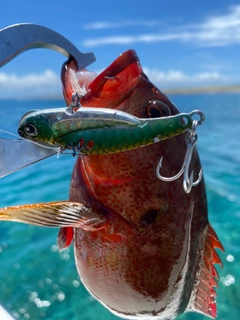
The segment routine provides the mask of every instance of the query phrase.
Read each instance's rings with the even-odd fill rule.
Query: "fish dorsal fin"
[[[219,277],[216,269],[213,264],[220,264],[221,268],[223,265],[220,258],[214,248],[222,249],[220,250],[225,251],[218,237],[212,227],[208,224],[205,240],[204,249],[203,249],[200,269],[197,275],[195,286],[193,291],[186,311],[194,311],[203,314],[212,318],[216,318],[217,313],[216,302],[216,293],[214,287],[218,287],[218,283]]]

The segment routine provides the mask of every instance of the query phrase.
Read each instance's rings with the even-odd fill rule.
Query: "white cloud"
[[[84,47],[91,47],[104,45],[115,44],[126,44],[141,43],[145,43],[162,42],[167,41],[178,40],[178,35],[174,34],[145,34],[141,35],[135,36],[128,35],[130,36],[112,36],[108,37],[96,38],[88,39],[83,42]]]
[[[46,70],[41,73],[37,74],[37,73],[28,74],[21,76],[14,74],[8,74],[0,71],[0,99],[9,98],[24,98],[35,97],[39,98],[49,96],[56,96],[61,94],[61,83],[58,75],[51,70]]]
[[[110,29],[123,27],[136,26],[153,27],[157,26],[162,25],[162,22],[158,21],[144,20],[128,20],[124,21],[114,22],[102,21],[86,24],[82,27],[85,29],[94,30],[106,29]]]
[[[82,44],[86,47],[90,47],[113,44],[120,44],[148,43],[174,41],[192,43],[198,46],[203,46],[207,47],[212,46],[225,46],[240,43],[240,4],[229,9],[227,14],[209,17],[199,24],[194,24],[182,26],[178,26],[178,29],[174,30],[174,32],[171,26],[171,32],[134,35],[116,36],[86,39]],[[119,27],[126,26],[123,24],[103,22],[92,24],[92,29],[109,28],[112,26]],[[137,21],[131,21],[132,25],[136,25]],[[129,20],[126,25],[130,23]]]
[[[221,85],[236,81],[237,79],[230,78],[217,72],[204,72],[193,74],[188,74],[180,70],[170,70],[166,72],[157,69],[153,69],[145,67],[143,69],[146,74],[149,78],[152,83],[161,89],[162,88],[178,88],[202,86],[213,85]]]
[[[227,14],[208,18],[208,19],[201,24],[194,27],[197,29],[197,39],[195,39],[200,41],[200,45],[213,46],[223,46],[240,43],[240,5],[232,7]]]
[[[28,74],[21,76],[14,74],[0,73],[0,99],[23,99],[46,98],[62,98],[62,86],[58,75],[51,70],[47,70],[38,74]],[[152,83],[161,89],[170,88],[183,88],[200,86],[228,84],[239,82],[240,79],[226,76],[217,72],[204,72],[193,74],[188,74],[181,70],[174,70],[164,71],[154,68],[143,67],[143,69]]]

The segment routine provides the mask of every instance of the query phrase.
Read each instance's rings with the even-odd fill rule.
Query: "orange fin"
[[[98,229],[106,223],[106,217],[102,213],[94,211],[86,207],[82,204],[77,202],[62,201],[60,202],[54,202],[34,204],[24,205],[4,208],[0,209],[0,220],[9,221],[13,221],[20,222],[32,225],[47,227],[77,227],[81,228],[85,230],[94,230]]]
[[[71,227],[64,227],[66,228],[61,228],[58,235],[57,242],[58,247],[59,251],[61,251],[68,247],[71,243],[73,238],[73,228]]]
[[[212,227],[208,224],[205,240],[200,269],[198,273],[196,284],[191,296],[188,306],[186,311],[194,311],[203,314],[212,318],[216,318],[217,314],[216,299],[217,294],[213,288],[218,286],[217,281],[218,283],[219,277],[217,271],[213,264],[218,263],[222,268],[223,266],[220,258],[214,248],[222,249],[220,250],[225,251],[221,243]]]

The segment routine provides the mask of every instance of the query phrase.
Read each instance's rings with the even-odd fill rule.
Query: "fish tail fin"
[[[194,311],[203,314],[212,318],[216,318],[217,315],[216,298],[217,295],[214,287],[218,287],[218,282],[219,278],[218,273],[216,269],[213,264],[219,264],[222,268],[223,266],[222,262],[215,249],[220,249],[224,252],[224,249],[217,235],[209,223],[207,229],[204,247],[200,264],[200,269],[198,273],[197,278],[196,284],[193,291],[186,311]]]

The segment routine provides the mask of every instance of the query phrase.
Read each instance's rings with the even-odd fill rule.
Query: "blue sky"
[[[97,72],[105,68],[121,53],[130,48],[135,49],[145,71],[153,83],[163,90],[167,88],[181,88],[201,86],[240,84],[240,2],[232,0],[205,0],[197,1],[189,0],[115,1],[99,1],[95,0],[87,1],[74,0],[66,1],[0,0],[0,29],[10,25],[22,22],[29,22],[43,25],[60,33],[69,39],[83,52],[93,51],[98,60],[88,68]],[[26,52],[0,69],[0,99],[12,97],[39,97],[61,95],[61,86],[59,76],[62,64],[66,59],[58,53],[48,50],[39,49]]]

